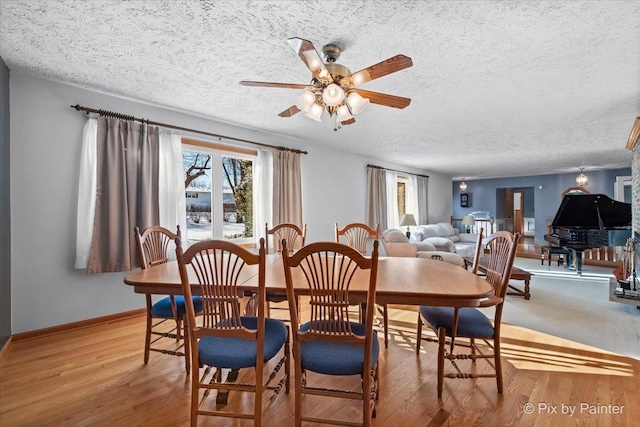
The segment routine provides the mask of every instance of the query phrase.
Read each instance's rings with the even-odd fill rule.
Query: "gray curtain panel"
[[[367,204],[366,208],[367,224],[374,229],[379,224],[383,225],[387,224],[387,202],[386,179],[386,174],[385,170],[379,168],[367,167]]]
[[[419,216],[418,221],[418,225],[424,225],[429,224],[428,219],[428,177],[422,176],[417,176],[418,207]]]
[[[273,153],[273,225],[284,223],[292,223],[300,227],[303,226],[300,158],[300,153],[283,150],[278,150]]]
[[[158,185],[159,151],[159,134],[157,128],[125,121],[100,117],[98,121],[97,142],[97,187],[93,235],[88,266],[88,274],[131,270],[138,265],[133,230],[137,225],[141,230],[159,223]]]

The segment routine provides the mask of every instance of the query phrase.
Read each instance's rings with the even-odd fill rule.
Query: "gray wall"
[[[1,57],[0,60],[0,73],[1,77],[0,94],[0,349],[12,334],[11,317],[12,312],[11,305],[11,243],[10,170],[10,110],[9,71]]]
[[[19,333],[144,307],[144,298],[122,283],[125,273],[110,273],[87,276],[86,272],[73,269],[75,253],[75,233],[80,145],[86,115],[71,108],[75,104],[125,113],[175,125],[251,140],[307,150],[309,154],[302,157],[303,217],[308,226],[308,241],[333,240],[333,223],[365,222],[366,163],[372,163],[385,167],[430,175],[429,206],[431,220],[447,221],[451,211],[451,177],[408,168],[387,162],[308,145],[304,142],[209,120],[17,73],[11,73],[10,88],[12,158],[11,183],[12,245],[12,282],[13,334]]]
[[[453,182],[452,188],[453,210],[453,216],[459,218],[473,211],[489,211],[495,218],[503,218],[503,205],[501,198],[496,195],[501,193],[498,189],[510,188],[515,190],[533,188],[533,199],[534,211],[532,216],[527,209],[526,217],[535,217],[535,243],[544,243],[543,235],[547,233],[547,221],[553,219],[560,204],[563,191],[570,187],[576,187],[575,179],[579,172],[572,173],[489,179],[465,181],[468,187],[466,191],[472,195],[471,199],[472,203],[469,208],[461,208],[459,201],[459,182]],[[617,176],[631,176],[631,168],[623,168],[619,169],[584,171],[589,180],[585,188],[593,194],[604,194],[612,198],[614,197],[614,184]],[[530,204],[531,196],[525,195],[525,203]]]

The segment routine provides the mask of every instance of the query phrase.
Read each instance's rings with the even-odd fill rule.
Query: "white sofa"
[[[433,259],[439,259],[459,266],[465,268],[464,260],[457,254],[447,251],[440,251],[436,250],[435,246],[427,242],[412,242],[406,237],[406,233],[396,229],[389,229],[381,232],[381,240],[386,256],[393,257],[413,257]]]
[[[442,223],[415,226],[411,234],[410,241],[416,243],[430,243],[439,251],[455,253],[463,257],[474,257],[477,240],[477,234],[471,233],[461,233],[450,224],[444,222]]]

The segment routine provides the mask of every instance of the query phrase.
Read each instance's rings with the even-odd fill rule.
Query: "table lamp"
[[[469,215],[465,215],[462,220],[462,224],[465,225],[465,232],[469,233],[470,231],[470,227],[474,225],[475,223],[475,221],[472,215],[468,214]]]
[[[415,226],[417,225],[413,214],[404,214],[401,220],[399,225],[402,226],[407,226],[407,229],[406,234],[407,238],[410,238],[410,234],[411,234],[409,226]]]

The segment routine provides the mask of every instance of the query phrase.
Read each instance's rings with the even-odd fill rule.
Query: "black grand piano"
[[[569,249],[568,253],[575,252],[577,274],[582,274],[582,251],[589,249],[610,246],[623,246],[631,234],[632,214],[631,204],[616,201],[603,194],[567,194],[563,199],[552,223],[552,234],[545,235],[544,239],[552,245]]]

